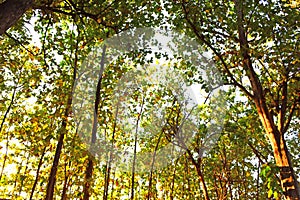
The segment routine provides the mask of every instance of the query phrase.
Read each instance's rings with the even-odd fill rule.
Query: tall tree
[[[297,182],[297,177],[293,170],[292,159],[286,143],[286,135],[292,120],[294,120],[299,109],[299,72],[299,31],[299,20],[296,19],[299,14],[299,4],[290,4],[278,1],[216,1],[212,2],[202,1],[181,1],[169,2],[166,7],[170,14],[171,21],[176,29],[182,29],[190,35],[195,37],[211,51],[215,56],[215,61],[225,76],[226,83],[234,86],[239,89],[248,97],[249,101],[254,103],[255,107],[273,150],[275,161],[280,170],[281,187],[287,199],[300,199],[300,194],[299,185]]]

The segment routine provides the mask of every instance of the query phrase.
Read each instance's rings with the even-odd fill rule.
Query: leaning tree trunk
[[[291,161],[289,156],[289,152],[287,148],[286,143],[284,139],[284,132],[283,128],[278,128],[275,124],[273,117],[268,108],[266,102],[262,85],[255,72],[252,63],[249,51],[249,47],[244,28],[243,19],[243,14],[241,2],[239,0],[235,0],[235,5],[237,17],[237,22],[239,38],[240,46],[240,52],[243,58],[243,66],[246,71],[248,77],[250,81],[253,94],[252,98],[263,126],[265,130],[270,142],[272,146],[274,156],[276,163],[280,170],[280,176],[281,186],[285,196],[287,200],[300,200],[299,187],[297,181],[296,176],[293,170]],[[283,111],[282,116],[285,116],[285,111]],[[286,95],[282,97],[286,99]],[[279,126],[282,127],[283,123]]]
[[[7,31],[5,30],[7,30],[16,23],[19,19],[32,5],[34,1],[34,0],[7,0],[0,4],[0,35],[1,35]]]
[[[35,178],[31,191],[29,200],[32,200],[33,198],[34,193],[39,179],[41,167],[42,167],[43,161],[46,151],[46,148],[48,147],[45,146],[42,151],[40,159],[39,158],[39,163],[37,169]]]
[[[64,137],[67,132],[67,126],[68,122],[67,119],[71,110],[72,100],[72,93],[70,92],[67,103],[67,106],[65,111],[64,116],[60,130],[60,133],[56,148],[56,150],[53,162],[48,180],[48,184],[47,187],[45,200],[52,200],[54,195],[54,189],[56,180],[56,176],[58,168],[60,157],[62,150],[64,139]]]
[[[55,153],[53,162],[48,180],[48,181],[45,200],[52,200],[54,195],[54,191],[56,179],[56,176],[58,168],[60,157],[62,151],[64,140],[64,138],[68,131],[67,129],[68,121],[68,117],[70,114],[72,110],[73,94],[73,89],[75,82],[77,73],[77,69],[78,59],[76,54],[78,50],[78,43],[79,43],[78,39],[76,44],[75,51],[75,56],[73,72],[72,80],[67,96],[68,94],[67,102],[62,122],[61,126],[59,130],[60,134],[59,133],[59,138],[57,142],[56,151]]]

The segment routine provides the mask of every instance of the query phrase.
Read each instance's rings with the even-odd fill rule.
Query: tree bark
[[[153,173],[154,167],[156,156],[159,146],[159,144],[161,140],[161,138],[164,132],[162,131],[160,134],[154,150],[152,158],[150,173],[149,178],[149,182],[148,191],[147,200],[151,200],[150,199],[152,196],[152,187]],[[172,196],[171,200],[173,198]]]
[[[6,32],[9,28],[15,24],[16,24],[19,19],[33,4],[34,0],[21,0],[23,1],[17,0],[7,0],[1,4],[0,5],[0,35],[1,35]]]
[[[67,192],[69,185],[69,179],[70,181],[68,172],[67,168],[67,164],[70,169],[71,163],[71,161],[67,162],[69,163],[65,163],[65,178],[62,192],[61,199],[62,200],[67,200]]]

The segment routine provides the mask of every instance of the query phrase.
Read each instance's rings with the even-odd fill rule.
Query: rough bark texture
[[[7,0],[1,4],[0,5],[0,35],[1,35],[18,21],[21,16],[33,5],[34,0]]]

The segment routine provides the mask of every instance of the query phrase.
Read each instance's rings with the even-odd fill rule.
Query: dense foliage
[[[232,1],[175,1],[117,0],[113,1],[87,0],[24,1],[24,5],[15,6],[15,0],[8,0],[0,2],[0,89],[0,199],[189,199],[300,199],[299,187],[300,159],[300,128],[299,124],[300,100],[299,7],[300,1],[270,1],[266,0]],[[125,172],[112,163],[113,155],[108,152],[96,156],[88,151],[90,146],[83,136],[72,107],[76,102],[73,91],[84,67],[88,65],[101,67],[101,54],[97,60],[87,57],[105,41],[117,34],[143,27],[167,27],[196,41],[202,46],[201,51],[209,54],[220,72],[224,86],[222,110],[226,111],[222,118],[223,128],[219,138],[203,157],[199,151],[204,144],[210,120],[218,110],[211,100],[197,106],[198,116],[197,133],[184,153],[164,167],[156,170],[153,164],[158,157],[154,154],[150,171],[140,173],[134,168]],[[162,85],[154,86],[143,80],[138,90],[130,91],[132,96],[126,96],[126,107],[120,107],[120,115],[114,101],[116,87],[122,88],[117,82],[127,73],[150,63],[164,61],[167,66],[177,71],[188,84],[203,84],[201,90],[213,89],[200,78],[197,68],[179,57],[169,60],[168,56],[153,53],[143,49],[119,57],[105,68],[98,79],[90,80],[89,84],[99,85],[91,96],[86,95],[83,99],[93,97],[96,104],[97,129],[113,146],[132,145],[136,151],[137,141],[136,127],[141,126],[154,135],[139,135],[139,142],[144,151],[154,152],[175,139],[180,123],[184,118],[182,105],[176,96]],[[159,125],[151,113],[154,107],[165,109],[165,121]],[[132,115],[136,126],[119,124],[117,118],[127,118]],[[94,127],[88,127],[91,134],[95,134]]]

